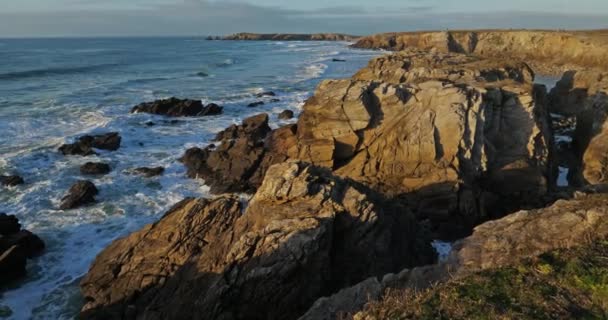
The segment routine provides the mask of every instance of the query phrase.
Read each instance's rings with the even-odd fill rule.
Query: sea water
[[[155,220],[172,205],[186,197],[210,197],[204,181],[185,178],[185,168],[177,161],[187,148],[207,145],[218,131],[249,116],[264,112],[269,113],[273,128],[286,123],[276,118],[279,112],[289,109],[297,113],[320,81],[327,78],[347,78],[365,65],[370,58],[381,53],[351,49],[344,42],[273,42],[207,41],[196,38],[100,38],[96,39],[22,39],[0,40],[0,174],[20,174],[27,182],[23,186],[0,189],[0,212],[17,215],[24,227],[41,236],[47,245],[46,253],[28,263],[28,276],[0,295],[0,307],[10,307],[13,319],[71,319],[77,314],[82,304],[77,282],[85,274],[96,255],[114,239],[128,234]],[[198,118],[180,118],[174,123],[161,116],[128,113],[135,104],[173,96],[195,99],[224,105],[224,115]],[[64,156],[56,152],[59,146],[81,135],[117,131],[122,135],[122,147],[116,152],[102,152],[92,157]],[[74,182],[83,179],[92,180],[100,191],[96,204],[75,210],[66,211],[58,210],[60,200]],[[109,163],[113,172],[104,176],[82,177],[78,167],[88,161]],[[167,169],[162,177],[148,178],[127,174],[131,168],[162,166]],[[280,101],[249,109],[249,103],[261,100],[254,94],[273,90]],[[333,62],[334,57],[347,62]]]

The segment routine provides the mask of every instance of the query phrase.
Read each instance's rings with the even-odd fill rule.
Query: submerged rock
[[[35,256],[42,252],[45,246],[43,241],[37,236],[26,230],[22,230],[18,219],[13,215],[7,215],[0,212],[0,287],[25,276],[27,259]]]
[[[88,163],[86,163],[80,167],[80,171],[82,174],[89,175],[102,175],[110,173],[111,169],[109,165],[105,163],[86,162]]]
[[[259,102],[255,102],[248,104],[247,108],[248,107],[251,108],[260,106],[266,104],[262,101],[257,101]]]
[[[98,193],[98,189],[96,187],[92,182],[88,181],[79,181],[72,185],[71,187],[64,198],[63,198],[59,209],[63,210],[74,209],[82,206],[88,204],[95,202],[95,197]]]
[[[294,112],[290,110],[283,110],[278,116],[279,119],[284,120],[288,120],[293,118],[294,116]]]
[[[268,92],[264,92],[256,94],[256,97],[260,98],[265,97],[272,97],[277,96],[275,95],[277,94],[272,91],[266,91]]]
[[[205,116],[220,115],[223,111],[223,107],[213,103],[204,106],[200,100],[179,99],[174,97],[172,98],[154,101],[140,104],[132,108],[131,113],[140,113],[140,112],[176,117],[184,117]]]
[[[93,149],[98,149],[111,151],[115,151],[119,149],[121,144],[121,138],[118,132],[111,132],[106,134],[94,135],[86,135],[78,138],[74,143],[62,145],[59,149],[60,152],[65,155],[76,155],[87,156],[97,154]]]
[[[158,222],[115,242],[100,254],[80,284],[86,302],[80,316],[92,319],[131,317],[141,319],[161,318],[166,319],[199,318],[214,319],[293,319],[304,313],[317,298],[374,275],[378,276],[404,266],[424,263],[428,247],[419,247],[414,240],[424,238],[412,217],[406,213],[382,209],[375,197],[324,170],[296,162],[291,162],[272,167],[244,213],[240,201],[236,197],[225,196],[214,199],[186,199],[175,206]]]
[[[24,184],[24,181],[22,177],[15,175],[12,175],[8,176],[0,176],[0,184],[4,185],[5,186],[10,186],[10,187],[19,185]]]
[[[162,167],[157,167],[151,168],[145,167],[141,167],[139,168],[134,169],[134,172],[141,175],[145,177],[150,177],[159,176],[163,174],[166,168]]]

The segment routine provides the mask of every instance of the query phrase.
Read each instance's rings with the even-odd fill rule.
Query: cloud
[[[296,10],[277,7],[259,6],[241,2],[188,0],[177,4],[157,3],[139,3],[139,9],[85,9],[78,7],[70,11],[40,12],[0,13],[0,37],[63,36],[126,36],[215,35],[245,31],[252,32],[283,32],[288,33],[337,32],[363,35],[380,32],[439,29],[502,28],[566,28],[573,29],[606,27],[607,16],[524,12],[467,13],[440,13],[432,6],[423,5],[421,1],[414,6],[400,8],[378,8],[368,9],[352,6],[341,6],[315,10]],[[87,3],[92,0],[79,0],[79,3]]]

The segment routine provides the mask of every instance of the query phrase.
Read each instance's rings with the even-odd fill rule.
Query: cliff
[[[357,36],[343,34],[331,33],[305,34],[275,34],[277,33],[269,34],[243,33],[238,33],[219,38],[222,40],[238,40],[257,41],[261,40],[280,41],[354,41],[360,37]]]
[[[450,31],[395,33],[378,34],[361,38],[353,46],[357,48],[380,49],[399,51],[409,47],[414,47],[424,49],[434,49],[444,52],[453,52],[473,54],[484,57],[519,59],[526,61],[538,72],[549,74],[558,74],[569,69],[606,69],[608,65],[608,30],[584,31],[552,31],[530,30],[481,30],[479,31]]]

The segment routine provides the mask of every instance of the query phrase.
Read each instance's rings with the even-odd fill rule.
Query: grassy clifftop
[[[575,249],[552,251],[514,266],[476,273],[457,280],[453,280],[429,289],[417,292],[411,289],[389,291],[381,301],[370,303],[365,310],[353,317],[358,320],[395,319],[608,319],[608,239]]]

